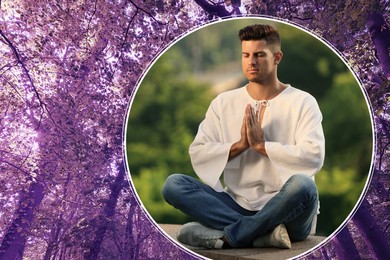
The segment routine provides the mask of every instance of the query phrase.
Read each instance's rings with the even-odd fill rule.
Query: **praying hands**
[[[229,160],[233,159],[248,149],[251,148],[261,154],[267,156],[265,148],[264,133],[261,127],[262,119],[265,107],[263,107],[259,110],[255,111],[249,103],[246,108],[241,129],[241,136],[240,141],[233,144],[230,150],[229,156]]]
[[[252,107],[252,106],[248,104],[245,113],[245,122],[246,134],[247,142],[252,149],[263,155],[267,156],[267,154],[265,148],[264,133],[262,127],[261,127],[263,115],[264,114],[265,106],[261,105],[260,106],[260,110],[259,108],[256,112]]]

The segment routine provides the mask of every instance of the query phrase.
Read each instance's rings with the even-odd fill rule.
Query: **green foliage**
[[[285,25],[278,27],[282,40],[283,59],[278,68],[278,74],[281,81],[288,83],[298,88],[303,88],[318,99],[321,99],[331,87],[334,75],[339,73],[346,72],[347,68],[344,64],[334,52],[312,35],[297,29]]]
[[[132,178],[133,183],[137,190],[138,195],[141,199],[142,202],[149,213],[157,222],[162,223],[184,223],[190,220],[188,216],[166,203],[161,195],[162,185],[168,175],[167,168],[152,168],[150,169],[143,169],[139,175]]]
[[[324,167],[316,176],[316,182],[319,190],[321,205],[321,213],[318,220],[318,233],[328,235],[334,231],[347,217],[351,212],[356,204],[361,194],[368,175],[371,160],[372,144],[372,131],[368,107],[363,95],[351,73],[335,74],[332,86],[321,101],[320,105],[323,115],[323,125],[326,142],[326,159]]]
[[[327,236],[337,229],[352,211],[363,189],[366,179],[357,180],[356,175],[357,175],[356,170],[351,168],[341,169],[336,167],[329,170],[323,169],[316,175],[316,182],[318,187],[320,203],[320,213],[318,217],[317,232],[318,234]]]
[[[191,173],[192,170],[188,155],[188,147],[194,137],[199,122],[203,119],[207,106],[211,98],[205,86],[194,81],[189,77],[177,76],[179,71],[175,64],[181,57],[170,51],[165,54],[153,67],[149,72],[142,83],[133,102],[128,122],[127,139],[127,151],[131,174],[138,175],[142,168],[149,168],[153,166],[167,167],[172,171]],[[180,73],[185,73],[181,65]]]
[[[241,56],[240,42],[238,38],[238,31],[244,26],[255,22],[257,20],[239,20],[237,21],[229,21],[208,26],[196,32],[189,35],[175,46],[184,56],[189,57],[188,61],[190,62],[193,73],[205,72],[222,64],[237,60],[239,60]]]
[[[183,173],[194,175],[188,153],[188,147],[193,140],[199,123],[203,118],[208,105],[212,98],[206,86],[195,81],[186,71],[184,58],[173,49],[166,52],[150,70],[140,86],[134,99],[128,121],[127,138],[127,149],[128,161],[133,182],[138,194],[146,208],[156,221],[163,223],[184,223],[189,217],[165,203],[161,193],[161,189],[166,178],[173,173]]]
[[[349,168],[356,170],[358,174],[357,179],[365,178],[369,170],[371,160],[372,144],[372,129],[368,107],[363,95],[351,73],[335,74],[333,86],[327,94],[320,104],[324,119],[324,130],[326,139],[327,159],[327,168],[339,166],[344,169]]]

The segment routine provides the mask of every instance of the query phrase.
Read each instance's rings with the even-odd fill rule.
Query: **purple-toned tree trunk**
[[[367,26],[369,30],[372,40],[375,46],[376,52],[377,57],[380,63],[387,78],[390,79],[390,29],[384,18],[382,13],[374,12],[367,16]]]
[[[24,192],[20,199],[18,207],[15,212],[15,217],[8,229],[1,243],[0,248],[0,259],[22,259],[25,247],[26,242],[34,216],[34,212],[35,210],[41,202],[44,196],[44,186],[39,182],[34,181],[30,184],[28,192]]]
[[[58,249],[58,241],[59,235],[61,231],[62,227],[62,221],[60,218],[55,225],[55,226],[52,227],[50,240],[48,243],[45,254],[44,259],[45,260],[55,259]]]
[[[353,239],[349,231],[347,226],[345,226],[337,235],[333,240],[336,253],[340,260],[341,259],[360,259],[360,256]]]
[[[131,195],[130,200],[130,205],[129,210],[127,216],[128,216],[125,231],[125,251],[128,257],[132,259],[135,259],[139,254],[139,249],[140,245],[141,244],[137,243],[136,238],[134,233],[135,229],[134,227],[133,220],[136,214],[137,214],[137,210],[138,206],[136,200],[135,195]]]
[[[321,258],[324,260],[328,260],[330,259],[328,255],[328,253],[326,249],[326,247],[321,247],[320,250],[321,254]]]
[[[109,224],[109,222],[115,213],[115,209],[120,192],[122,190],[125,176],[125,168],[124,163],[122,160],[119,166],[118,174],[115,179],[110,188],[111,192],[108,200],[107,201],[106,205],[103,210],[99,217],[98,226],[94,235],[94,238],[89,249],[89,252],[85,254],[85,259],[97,259],[100,252],[102,243]]]
[[[60,241],[60,235],[64,228],[64,211],[60,211],[59,215],[56,222],[54,224],[51,229],[50,236],[46,250],[44,258],[44,260],[56,259],[56,257],[58,253]],[[68,193],[68,186],[71,180],[71,174],[69,173],[68,172],[66,181],[63,190],[64,198]]]
[[[0,259],[21,259],[23,256],[27,238],[30,232],[30,228],[33,222],[35,209],[42,203],[44,195],[44,183],[45,169],[48,163],[41,159],[38,163],[41,171],[35,170],[32,172],[25,172],[26,175],[29,175],[29,183],[26,187],[26,190],[20,191],[21,195],[18,204],[18,206],[14,212],[14,218],[7,230],[1,242],[0,249]],[[32,97],[30,99],[26,99],[24,104],[22,106],[25,112],[29,111],[28,121],[27,125],[38,132],[42,129],[42,116],[44,112],[44,105],[31,77],[30,73],[19,53],[18,49],[2,30],[0,30],[1,41],[12,51],[12,55],[16,64],[20,65],[20,72],[27,80],[27,84],[24,85],[25,91],[32,93]],[[35,113],[40,114],[39,119],[33,115]],[[39,176],[34,178],[33,176]]]
[[[386,239],[382,239],[385,235],[384,231],[381,231],[374,218],[372,215],[368,201],[364,199],[360,207],[353,218],[353,220],[356,225],[361,233],[363,238],[365,242],[372,250],[372,256],[378,259],[390,259],[390,247],[389,243]]]

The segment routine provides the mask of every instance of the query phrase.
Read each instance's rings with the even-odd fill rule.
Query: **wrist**
[[[239,141],[239,142],[234,143],[231,147],[229,154],[229,159],[227,160],[230,160],[238,156],[242,153],[246,151],[250,146],[244,142]]]
[[[265,156],[267,156],[267,153],[265,147],[265,143],[264,141],[259,143],[258,143],[252,148],[256,151],[261,154]]]
[[[237,142],[237,149],[241,151],[242,152],[243,152],[249,149],[250,147],[249,143],[245,141],[239,140],[241,141]]]

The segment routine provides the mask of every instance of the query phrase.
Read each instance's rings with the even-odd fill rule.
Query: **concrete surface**
[[[292,249],[265,248],[251,248],[229,249],[216,250],[192,248],[188,246],[185,246],[192,251],[205,257],[217,260],[253,260],[258,259],[275,260],[288,259],[293,258],[309,250],[318,244],[325,239],[325,237],[315,236],[309,236],[306,240],[299,242],[292,243]],[[161,228],[169,235],[176,240],[176,234],[181,225],[161,224]]]

